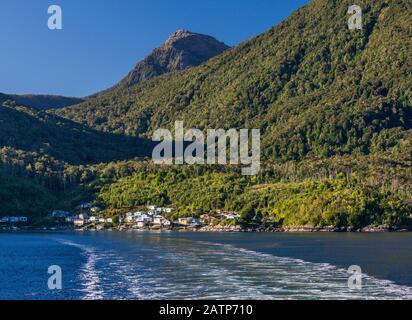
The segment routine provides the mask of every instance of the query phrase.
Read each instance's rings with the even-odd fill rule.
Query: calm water
[[[0,299],[354,299],[412,299],[412,234],[213,234],[132,232],[128,233],[108,232],[104,233],[5,234],[0,234]],[[63,291],[50,291],[47,287],[47,268],[52,265],[59,265],[63,271]],[[352,265],[359,265],[365,273],[362,290],[350,290],[347,285],[348,277],[347,268]]]

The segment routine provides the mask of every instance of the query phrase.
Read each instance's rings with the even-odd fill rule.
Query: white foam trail
[[[128,292],[127,297],[129,299],[134,299],[141,300],[150,298],[146,294],[142,292],[142,287],[144,280],[138,271],[136,273],[137,265],[137,260],[133,265],[131,262],[124,259],[112,250],[106,254],[104,258],[110,261],[110,270],[116,272],[118,276],[122,278],[121,284],[126,287],[126,291]],[[126,297],[120,297],[124,299]]]
[[[86,262],[80,270],[79,278],[80,278],[83,289],[79,291],[84,292],[82,299],[87,300],[102,300],[104,297],[104,291],[99,284],[101,284],[99,272],[96,269],[96,264],[99,259],[98,255],[96,253],[94,248],[86,245],[74,243],[74,242],[63,240],[59,240],[62,244],[78,248],[84,254],[86,258]]]
[[[203,241],[157,237],[153,241],[142,239],[141,245],[134,245],[126,250],[104,246],[99,250],[93,247],[62,240],[64,244],[79,248],[86,257],[86,262],[82,268],[80,277],[83,285],[84,299],[213,299],[217,300],[228,299],[255,299],[331,299],[335,300],[352,299],[412,299],[412,288],[395,284],[390,281],[377,279],[368,275],[363,276],[364,285],[362,291],[350,290],[347,285],[349,275],[346,270],[327,263],[314,263],[295,258],[281,257],[236,247],[232,245]]]
[[[236,247],[232,245],[206,242],[202,242],[206,245],[222,248],[227,252],[231,252],[258,258],[255,264],[267,263],[269,268],[280,265],[294,267],[294,272],[289,273],[290,279],[282,282],[291,286],[295,285],[302,286],[303,291],[307,291],[303,288],[307,287],[309,293],[314,293],[314,298],[325,299],[405,299],[409,300],[412,299],[412,288],[407,286],[398,285],[391,281],[378,279],[363,273],[362,278],[364,285],[360,291],[348,289],[347,282],[349,275],[347,271],[327,263],[315,263],[309,262],[299,259],[284,257],[279,257],[273,255]],[[297,293],[292,295],[288,298],[300,298],[308,296],[305,292]],[[310,289],[312,283],[317,288]],[[238,263],[241,263],[241,258]]]

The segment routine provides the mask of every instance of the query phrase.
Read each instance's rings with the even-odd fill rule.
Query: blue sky
[[[295,10],[309,1],[306,0],[153,0],[0,0],[0,38],[2,43],[0,53],[0,92],[11,93],[33,93],[56,94],[72,96],[85,96],[109,87],[119,80],[140,60],[165,41],[178,28],[211,35],[232,46],[261,33],[283,20]],[[49,30],[47,26],[48,15],[47,10],[49,6],[55,4],[61,6],[63,13],[63,30]]]

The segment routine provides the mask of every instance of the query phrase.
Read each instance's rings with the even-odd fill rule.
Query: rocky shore
[[[281,227],[277,228],[275,227],[263,228],[265,227],[257,228],[242,228],[239,226],[206,226],[199,229],[198,231],[203,232],[250,232],[273,233],[307,233],[328,232],[332,233],[345,232],[370,233],[402,232],[410,232],[410,229],[384,226],[369,226],[362,228],[355,228],[345,227],[339,228],[331,226],[325,227],[310,227],[306,226],[288,227]]]

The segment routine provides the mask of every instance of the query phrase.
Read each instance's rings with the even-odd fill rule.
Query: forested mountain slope
[[[56,112],[61,115],[103,131],[150,137],[153,130],[163,127],[172,127],[174,120],[185,120],[185,126],[203,129],[210,128],[261,128],[263,136],[264,155],[270,160],[301,160],[307,158],[326,158],[334,155],[357,154],[366,154],[383,151],[399,142],[412,127],[412,48],[411,44],[412,28],[410,21],[411,9],[407,0],[367,0],[357,1],[363,10],[363,30],[349,30],[347,24],[350,1],[315,0],[269,31],[214,58],[199,67],[149,80],[127,90],[120,90]]]

